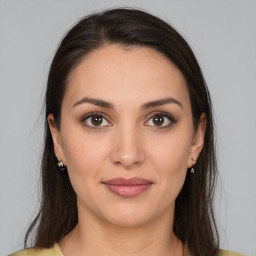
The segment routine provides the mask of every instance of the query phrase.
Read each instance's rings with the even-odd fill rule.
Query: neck
[[[182,243],[180,242],[172,231],[173,215],[166,214],[166,216],[140,226],[128,227],[119,226],[108,223],[91,216],[83,216],[83,218],[78,218],[79,220],[78,225],[65,238],[60,241],[60,246],[65,256],[78,256],[85,255],[89,256],[93,255],[130,256],[144,256],[162,255],[175,256],[182,255],[183,247]]]

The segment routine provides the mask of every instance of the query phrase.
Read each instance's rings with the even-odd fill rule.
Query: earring
[[[196,163],[196,159],[194,158],[192,158],[193,164],[192,162],[191,173],[194,173],[195,172],[195,168],[194,167]]]
[[[64,164],[61,159],[59,159],[56,155],[57,163],[57,168],[60,169],[58,170],[62,172],[66,170],[66,166],[65,168]]]

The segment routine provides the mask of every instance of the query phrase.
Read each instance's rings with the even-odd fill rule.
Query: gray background
[[[38,204],[38,174],[42,140],[42,119],[40,115],[48,69],[55,50],[62,36],[75,22],[88,13],[108,7],[123,6],[139,7],[145,9],[171,23],[188,40],[198,59],[203,71],[212,96],[216,117],[218,152],[220,175],[215,205],[216,213],[221,239],[221,247],[249,255],[256,255],[256,188],[255,184],[256,174],[256,99],[256,1],[244,0],[204,0],[156,1],[150,0],[126,1],[52,0],[31,1],[25,0],[0,0],[0,139],[0,208],[0,256],[22,248],[23,235]]]

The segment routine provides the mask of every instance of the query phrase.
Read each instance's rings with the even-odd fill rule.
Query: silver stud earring
[[[195,170],[194,165],[195,167],[196,161],[196,159],[194,158],[192,158],[193,164],[192,162],[191,173],[193,173],[194,175]]]
[[[56,155],[57,163],[57,168],[60,169],[58,170],[62,172],[66,170],[66,166],[65,168],[64,164],[61,159],[59,159]]]

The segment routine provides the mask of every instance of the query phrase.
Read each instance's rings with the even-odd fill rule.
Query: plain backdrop
[[[188,41],[199,61],[212,96],[216,119],[219,168],[220,174],[215,203],[215,208],[221,239],[221,247],[242,253],[249,256],[256,256],[256,134],[256,1],[244,0],[176,0],[165,1],[141,0],[134,1],[110,0],[36,0],[0,0],[0,174],[0,255],[5,255],[22,248],[24,233],[36,211],[39,198],[38,185],[43,123],[40,116],[48,70],[54,53],[62,36],[74,23],[87,14],[104,8],[128,6],[141,8],[158,16],[173,25]]]

